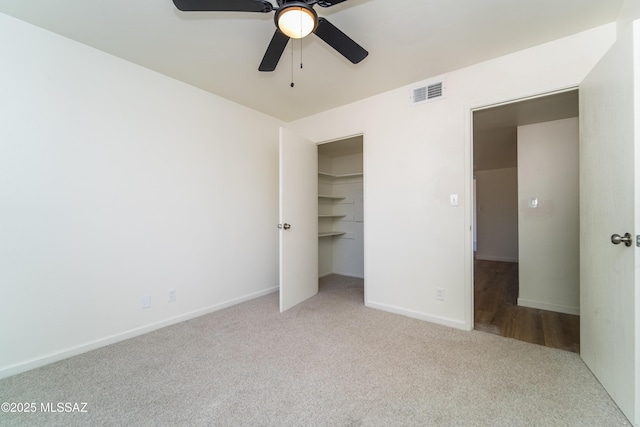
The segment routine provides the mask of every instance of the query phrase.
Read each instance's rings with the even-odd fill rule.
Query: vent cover
[[[427,85],[415,88],[412,91],[411,100],[411,104],[415,105],[419,104],[445,98],[445,87],[444,80],[441,81],[435,82]]]

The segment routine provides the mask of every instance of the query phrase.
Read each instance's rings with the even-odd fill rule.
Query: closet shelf
[[[344,217],[347,215],[343,214],[331,214],[329,215],[318,215],[318,218],[337,218]]]
[[[318,195],[318,198],[334,200],[342,200],[346,198],[344,197],[333,196],[325,195]]]
[[[319,238],[326,237],[338,236],[346,234],[346,232],[340,231],[335,231],[331,232],[319,233],[318,236]]]
[[[322,172],[318,172],[318,175],[330,178],[343,178],[354,177],[363,176],[363,173],[359,173],[339,174],[333,174]]]

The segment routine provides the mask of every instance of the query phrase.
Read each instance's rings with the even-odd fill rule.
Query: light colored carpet
[[[556,426],[611,426],[629,423],[577,355],[476,331],[466,332],[364,307],[362,281],[338,276],[322,279],[320,294],[281,315],[276,293],[0,381],[0,402],[87,402],[86,413],[56,413],[14,414],[0,413],[0,425],[56,426],[123,425],[318,426]]]

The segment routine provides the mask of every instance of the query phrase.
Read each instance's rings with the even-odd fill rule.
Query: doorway
[[[475,329],[538,344],[579,352],[579,268],[578,137],[578,90],[573,89],[555,93],[472,110],[473,131],[474,225],[473,280],[474,288],[473,320]]]
[[[279,301],[280,311],[284,312],[317,294],[319,290],[319,276],[338,273],[347,277],[359,277],[362,283],[363,303],[366,295],[364,283],[364,199],[363,195],[364,175],[364,137],[360,135],[339,144],[326,145],[329,154],[323,152],[320,163],[317,144],[281,126],[279,145]],[[319,242],[329,240],[331,258],[327,258],[328,268],[320,274]],[[358,144],[360,152],[345,152],[340,155],[333,151],[353,149],[345,148]],[[352,244],[333,245],[341,236]],[[343,251],[343,246],[356,247],[356,251]]]
[[[363,293],[362,301],[364,302],[364,202],[363,191],[364,179],[363,156],[363,135],[358,135],[325,143],[318,144],[318,266],[320,291],[329,286],[348,286]]]

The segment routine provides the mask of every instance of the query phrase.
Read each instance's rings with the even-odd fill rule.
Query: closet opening
[[[364,304],[364,216],[363,193],[364,176],[363,159],[363,135],[358,135],[338,140],[318,144],[318,255],[319,292],[329,292],[335,288],[348,288],[352,296],[359,298]]]

